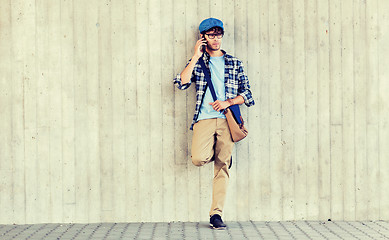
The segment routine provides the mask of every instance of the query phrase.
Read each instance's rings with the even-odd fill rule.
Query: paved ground
[[[208,223],[204,222],[198,223],[184,223],[180,222],[168,223],[106,223],[84,224],[44,224],[22,225],[0,225],[0,240],[15,239],[104,239],[207,239],[296,239],[389,239],[389,222],[380,221],[368,222],[330,222],[308,221],[288,221],[286,222],[228,222],[228,228],[225,230],[216,230],[210,229]]]

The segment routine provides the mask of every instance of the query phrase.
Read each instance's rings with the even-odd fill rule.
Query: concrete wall
[[[223,41],[223,49],[243,60],[257,105],[249,109],[241,107],[249,130],[249,137],[236,145],[233,155],[234,161],[225,212],[225,220],[284,220],[303,219],[366,220],[389,219],[389,14],[389,1],[383,0],[259,0],[234,1],[130,0],[93,1],[79,0],[0,0],[0,223],[164,221],[207,221],[211,198],[212,165],[196,168],[190,162],[191,133],[188,129],[193,116],[195,91],[193,87],[187,91],[176,90],[172,84],[173,76],[181,71],[192,54],[198,35],[198,25],[202,19],[212,16],[224,20],[226,33]]]

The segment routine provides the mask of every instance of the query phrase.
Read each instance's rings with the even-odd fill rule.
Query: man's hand
[[[202,48],[202,46],[206,46],[206,42],[208,42],[204,39],[206,38],[202,38],[197,41],[194,49],[195,51],[194,55],[196,58],[200,58],[203,53]]]
[[[220,111],[225,109],[230,106],[230,103],[227,101],[223,101],[217,100],[214,102],[208,104],[212,105],[213,109],[216,111]]]

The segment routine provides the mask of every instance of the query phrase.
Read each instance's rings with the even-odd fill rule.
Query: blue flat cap
[[[224,32],[223,22],[221,20],[214,18],[209,18],[204,20],[200,23],[199,28],[200,33],[208,30],[214,27],[219,27],[223,29]]]

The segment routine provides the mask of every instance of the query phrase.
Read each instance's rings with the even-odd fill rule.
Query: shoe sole
[[[218,228],[214,227],[211,223],[210,226],[212,229],[219,230],[224,230],[227,228],[225,227],[220,227]]]

